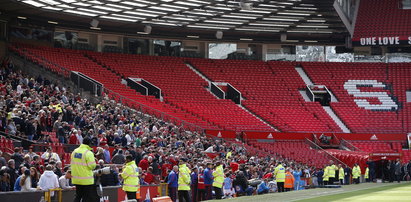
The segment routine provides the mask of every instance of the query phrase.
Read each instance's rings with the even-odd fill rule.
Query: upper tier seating
[[[305,84],[296,71],[295,71],[293,63],[287,62],[273,62],[265,63],[261,61],[212,60],[204,59],[189,59],[190,63],[194,65],[197,69],[213,81],[228,82],[240,91],[245,99],[242,103],[249,109],[282,131],[293,132],[311,131],[320,132],[341,132],[341,130],[322,108],[320,104],[316,102],[305,102],[298,90],[305,88]]]
[[[98,62],[120,74],[124,77],[142,78],[152,83],[162,89],[162,93],[165,101],[179,108],[191,113],[195,114],[211,123],[227,130],[234,130],[238,131],[249,130],[272,130],[270,127],[247,112],[230,100],[219,100],[205,89],[209,84],[198,75],[187,67],[180,58],[172,57],[163,57],[139,55],[133,55],[109,53],[102,53],[88,52],[89,55]]]
[[[399,64],[391,64],[387,65],[382,63],[302,63],[302,64],[302,65],[307,74],[315,84],[326,85],[329,90],[334,94],[339,101],[331,103],[332,108],[352,132],[357,133],[404,133],[410,130],[411,123],[409,122],[410,112],[410,103],[406,103],[406,90],[411,88],[411,64],[407,63]],[[398,105],[398,109],[389,111],[381,109],[372,110],[361,107],[359,107],[355,101],[356,98],[344,88],[344,84],[350,80],[374,80],[386,85],[383,87],[373,87],[366,85],[356,87],[362,92],[384,92],[389,95],[388,99],[393,101]],[[366,100],[372,104],[379,105],[382,103],[376,98],[365,97],[360,99]]]
[[[401,36],[408,36],[411,32],[411,9],[399,9],[399,2],[403,0],[361,0],[358,14],[355,26],[354,37],[352,38],[357,39],[365,37],[378,37]]]
[[[107,94],[117,100],[120,100],[120,95],[132,100],[135,100],[142,105],[138,105],[130,102],[128,103],[144,111],[161,116],[161,112],[171,115],[172,117],[163,116],[164,120],[172,119],[173,116],[204,128],[219,129],[210,123],[189,112],[180,109],[175,106],[162,102],[152,96],[145,96],[136,93],[133,89],[121,84],[121,77],[109,70],[101,66],[84,56],[83,52],[75,50],[45,47],[36,47],[28,45],[18,44],[17,48],[12,46],[11,49],[26,57],[30,60],[45,67],[54,72],[68,76],[66,72],[63,71],[61,67],[65,68],[72,71],[78,71],[98,81],[104,85],[104,87],[111,91]],[[128,100],[122,99],[123,103]]]
[[[220,100],[207,91],[208,83],[183,63],[189,62],[209,79],[216,82],[228,82],[241,92],[244,99],[242,105],[278,129],[285,132],[341,132],[341,130],[324,110],[318,102],[306,102],[298,91],[306,88],[305,84],[294,68],[296,64],[288,62],[239,61],[233,60],[215,60],[195,58],[185,58],[133,55],[113,53],[102,53],[25,45],[19,44],[10,48],[30,60],[43,66],[50,70],[68,77],[70,72],[61,67],[74,71],[79,71],[100,82],[109,90],[108,95],[118,100],[122,96],[130,100],[121,99],[123,103],[131,104],[135,107],[159,116],[171,115],[173,117],[162,117],[167,120],[174,117],[207,129],[220,129],[240,131],[265,131],[273,129],[230,100]],[[407,103],[405,91],[411,90],[411,63],[396,64],[372,63],[326,63],[304,62],[300,64],[314,83],[324,85],[336,96],[339,102],[332,102],[331,106],[334,111],[353,133],[404,133],[411,132],[411,103]],[[396,103],[395,110],[387,111],[382,109],[374,110],[359,107],[347,89],[354,90],[353,84],[343,85],[350,80],[373,80],[387,86],[383,88],[374,88],[368,85],[357,87],[363,92],[382,92],[389,95],[383,98]],[[142,78],[161,88],[165,103],[152,96],[144,96],[121,84],[122,77],[133,77]],[[380,101],[374,98],[362,98],[372,104],[379,105]],[[132,99],[142,104],[131,103]]]

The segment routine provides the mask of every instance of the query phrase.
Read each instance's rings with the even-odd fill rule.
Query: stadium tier
[[[410,103],[406,101],[406,90],[411,88],[409,81],[411,74],[410,64],[406,63],[399,65],[395,64],[369,63],[302,63],[303,68],[314,83],[324,85],[333,93],[339,102],[331,102],[331,106],[336,113],[353,133],[404,133],[409,131],[410,124],[409,119],[410,115]],[[368,98],[366,94],[370,92],[379,92],[385,94],[387,99],[393,102],[393,109],[378,108],[377,105],[381,104],[382,98],[375,94]],[[358,89],[363,95],[350,94],[345,86],[350,81],[358,81]],[[376,105],[374,109],[369,109],[362,107],[360,102],[354,101],[364,96],[370,105]],[[379,82],[382,86],[372,86]]]
[[[288,141],[284,140],[281,140],[269,143],[253,141],[248,142],[253,146],[268,152],[287,158],[292,159],[296,161],[313,167],[320,168],[331,160],[326,154],[321,151],[312,148],[302,140]]]
[[[385,37],[408,36],[411,32],[411,9],[400,9],[402,0],[361,0],[360,3],[359,10],[355,26],[354,37],[352,38],[357,39],[369,37]]]
[[[189,59],[190,63],[194,65],[198,70],[215,82],[229,82],[242,92],[245,99],[242,103],[247,108],[282,131],[293,132],[315,131],[320,132],[342,132],[339,128],[321,107],[320,103],[309,103],[304,101],[298,90],[305,88],[305,84],[295,70],[295,63],[287,62],[269,62],[224,60],[194,59]]]
[[[281,131],[286,132],[342,132],[334,121],[324,110],[319,102],[306,102],[298,91],[306,88],[305,83],[295,69],[296,63],[288,62],[271,62],[199,59],[122,54],[114,53],[100,53],[88,51],[76,51],[58,48],[40,47],[33,47],[26,45],[19,44],[11,49],[39,64],[47,66],[50,70],[59,71],[59,67],[81,72],[100,82],[108,89],[132,100],[206,129],[219,129],[239,131],[270,131],[271,127],[245,110],[247,109]],[[380,63],[334,63],[304,62],[300,64],[314,83],[324,85],[334,94],[339,102],[331,102],[331,107],[339,117],[353,133],[405,133],[410,131],[410,104],[406,100],[405,91],[411,88],[411,70],[409,63],[395,64],[388,65]],[[350,93],[346,83],[351,81],[382,82],[379,86],[367,83],[358,87],[363,93],[374,92],[384,93],[392,105],[388,111],[384,108],[369,109],[358,103],[354,94]],[[228,82],[242,93],[244,109],[234,103],[230,100],[218,99],[206,89],[209,84],[187,66],[185,62],[189,63],[206,77],[215,82]],[[128,77],[145,79],[162,89],[164,103],[152,96],[144,96],[121,84],[121,80]],[[382,100],[377,96],[372,95],[365,99],[372,105],[380,105]],[[113,96],[117,94],[108,93]]]
[[[209,84],[193,71],[178,58],[174,57],[162,57],[138,55],[131,55],[107,53],[93,53],[89,52],[88,54],[99,63],[113,70],[126,78],[130,77],[135,78],[142,78],[152,83],[162,89],[165,102],[175,106],[182,110],[192,113],[215,125],[228,130],[234,130],[238,131],[249,130],[271,130],[269,126],[247,112],[230,100],[221,100],[212,95],[206,88]]]

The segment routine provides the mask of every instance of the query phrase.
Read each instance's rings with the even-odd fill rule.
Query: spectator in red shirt
[[[149,163],[147,159],[149,157],[145,156],[144,156],[143,160],[141,160],[138,166],[142,168],[143,171],[146,171],[148,169],[149,165]]]
[[[151,167],[149,167],[147,173],[145,174],[144,181],[149,184],[154,184],[155,182],[155,178],[152,172],[153,170],[153,168]]]
[[[105,147],[103,146],[107,145],[107,140],[106,135],[107,134],[103,133],[101,135],[100,133],[99,143],[100,141],[100,146]]]
[[[233,161],[233,162],[230,163],[230,168],[231,168],[233,173],[235,173],[239,168],[239,164]]]
[[[161,166],[161,176],[163,180],[166,176],[167,178],[168,172],[168,171],[173,169],[173,167],[168,160]]]

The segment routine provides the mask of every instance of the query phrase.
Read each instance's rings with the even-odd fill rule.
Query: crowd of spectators
[[[281,163],[286,167],[287,171],[293,173],[296,183],[295,189],[301,189],[311,182],[302,179],[309,179],[317,170],[289,159],[279,157],[255,155],[250,155],[240,141],[227,142],[223,140],[208,138],[202,133],[186,130],[182,127],[164,121],[130,108],[105,97],[99,103],[94,104],[65,88],[49,81],[41,76],[32,78],[15,69],[12,62],[6,60],[1,64],[0,75],[0,131],[13,135],[23,137],[38,143],[53,143],[51,136],[43,132],[55,132],[59,143],[79,145],[86,136],[91,139],[95,148],[95,156],[99,168],[111,165],[111,173],[100,177],[100,181],[103,186],[113,186],[122,184],[118,176],[125,161],[125,156],[131,155],[140,169],[140,185],[167,183],[172,193],[178,186],[177,180],[179,160],[185,159],[191,172],[191,194],[193,201],[210,199],[212,195],[210,188],[213,179],[212,175],[213,169],[216,165],[222,164],[224,168],[224,197],[228,198],[237,195],[250,195],[254,193],[276,192],[276,184],[273,180],[273,173],[276,166]],[[69,166],[62,167],[61,154],[57,154],[50,146],[41,156],[35,152],[30,147],[28,152],[18,146],[7,162],[0,152],[0,191],[23,191],[46,190],[59,187],[65,189],[73,189],[70,181],[71,175]]]

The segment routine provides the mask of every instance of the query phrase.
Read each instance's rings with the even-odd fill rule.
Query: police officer
[[[138,174],[139,176],[138,168],[133,159],[132,155],[127,155],[125,165],[122,173],[120,173],[120,174],[124,181],[123,182],[123,189],[126,193],[128,201],[129,200],[136,199],[136,192],[138,191],[139,181]]]
[[[222,197],[222,190],[224,179],[224,175],[223,166],[220,162],[216,162],[216,168],[214,172],[212,174],[214,177],[213,187],[215,192],[216,199],[221,199]]]
[[[77,148],[72,152],[71,157],[72,183],[76,186],[76,192],[74,202],[96,202],[100,201],[97,192],[97,186],[96,188],[93,172],[96,166],[95,158],[91,147],[92,143],[90,138],[87,137],[83,139],[83,143]]]
[[[274,171],[274,175],[276,179],[278,192],[284,192],[285,173],[285,169],[282,164],[280,161]]]
[[[190,169],[186,166],[187,159],[183,158],[178,162],[180,163],[179,167],[178,182],[178,194],[179,202],[190,202],[190,198],[189,195],[191,178],[190,173],[191,173]]]

